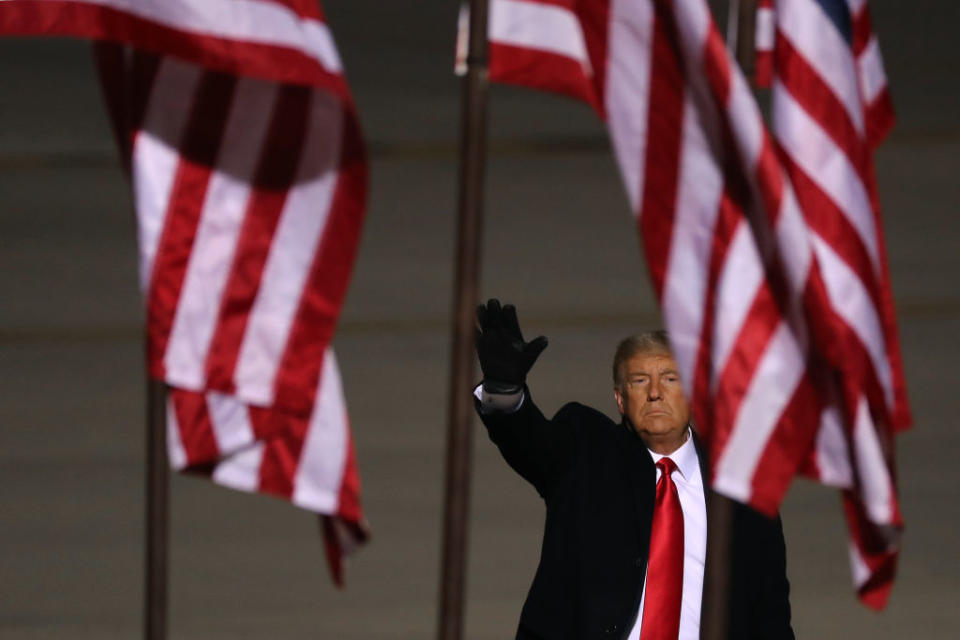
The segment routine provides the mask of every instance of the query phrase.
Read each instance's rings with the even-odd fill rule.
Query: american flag
[[[880,53],[865,0],[777,0],[773,8],[773,62],[771,68],[773,131],[782,163],[787,171],[812,234],[814,252],[821,267],[828,296],[842,330],[850,333],[848,357],[862,364],[861,370],[849,372],[845,381],[846,407],[855,406],[853,438],[861,431],[876,433],[877,444],[888,447],[894,431],[909,426],[909,416],[873,162],[873,150],[893,125],[893,111]],[[882,607],[890,590],[876,576],[892,577],[897,562],[889,531],[903,527],[892,486],[893,464],[878,465],[883,449],[854,467],[855,476],[835,477],[818,463],[811,470],[824,481],[843,486],[856,485],[857,491],[844,491],[845,510],[851,527],[865,533],[850,550],[858,591],[870,605]],[[841,434],[825,431],[818,440],[815,464],[837,451]]]
[[[0,4],[0,33],[77,36],[97,39],[97,64],[115,132],[132,181],[138,225],[141,285],[146,298],[148,368],[151,376],[168,384],[168,454],[173,468],[209,475],[215,482],[240,490],[273,494],[321,514],[334,580],[341,582],[343,553],[366,538],[356,466],[339,371],[330,344],[352,268],[365,208],[367,165],[355,111],[328,27],[315,0],[141,0],[29,1],[7,0]]]
[[[489,21],[491,79],[563,93],[591,103],[607,124],[677,361],[688,386],[698,430],[709,445],[713,489],[769,514],[775,513],[794,475],[802,472],[845,489],[854,579],[863,602],[876,607],[884,605],[893,578],[900,521],[893,479],[891,425],[907,423],[908,415],[894,327],[872,325],[884,339],[866,344],[857,330],[871,322],[869,299],[853,297],[864,289],[856,273],[826,254],[809,216],[816,216],[781,160],[743,74],[732,60],[704,0],[492,0]],[[883,294],[889,302],[889,284],[883,280]]]

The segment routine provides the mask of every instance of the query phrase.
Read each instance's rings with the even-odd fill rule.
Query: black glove
[[[478,328],[476,336],[476,350],[484,376],[483,387],[488,393],[515,393],[523,388],[527,374],[537,358],[546,347],[548,342],[545,336],[540,336],[528,343],[524,341],[518,324],[515,307],[509,304],[502,307],[497,299],[490,299],[486,305],[479,305],[477,310]]]

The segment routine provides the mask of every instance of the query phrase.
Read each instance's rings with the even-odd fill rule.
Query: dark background
[[[351,561],[347,590],[338,593],[329,583],[314,516],[277,500],[236,493],[190,477],[172,478],[171,638],[281,638],[416,639],[435,635],[460,83],[451,74],[456,3],[328,0],[325,4],[357,100],[371,152],[371,201],[361,249],[336,344],[343,370],[373,541]],[[129,190],[118,168],[86,45],[75,40],[0,40],[0,592],[0,638],[136,638],[140,631],[142,589],[144,385],[134,232]],[[958,85],[957,6],[956,2],[889,2],[871,3],[898,114],[898,125],[877,158],[893,282],[916,427],[899,439],[900,487],[907,526],[897,583],[888,610],[879,616],[857,604],[851,588],[844,529],[837,492],[798,480],[783,506],[796,630],[801,638],[844,639],[954,638],[960,621],[960,545],[957,541],[960,431],[956,428],[960,266]],[[490,95],[491,123],[482,293],[517,303],[526,332],[548,334],[551,343],[530,378],[545,412],[573,398],[615,414],[608,371],[614,345],[622,335],[659,323],[636,235],[604,132],[589,109],[569,100],[496,86]],[[495,639],[511,636],[538,557],[543,510],[533,490],[509,470],[479,427],[476,432],[466,637]]]

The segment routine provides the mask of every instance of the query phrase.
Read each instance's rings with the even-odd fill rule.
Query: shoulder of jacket
[[[612,429],[618,426],[610,417],[594,408],[582,404],[577,402],[569,402],[562,407],[555,415],[554,420],[567,421],[571,421],[580,426],[591,428],[595,428]]]

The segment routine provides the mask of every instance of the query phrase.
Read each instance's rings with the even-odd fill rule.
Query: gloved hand
[[[483,389],[489,393],[515,393],[523,388],[527,374],[537,358],[548,344],[546,337],[540,336],[529,342],[525,342],[518,324],[515,307],[509,304],[502,307],[497,299],[490,299],[486,305],[479,305],[477,310],[478,328],[476,336],[476,349],[483,375]]]

